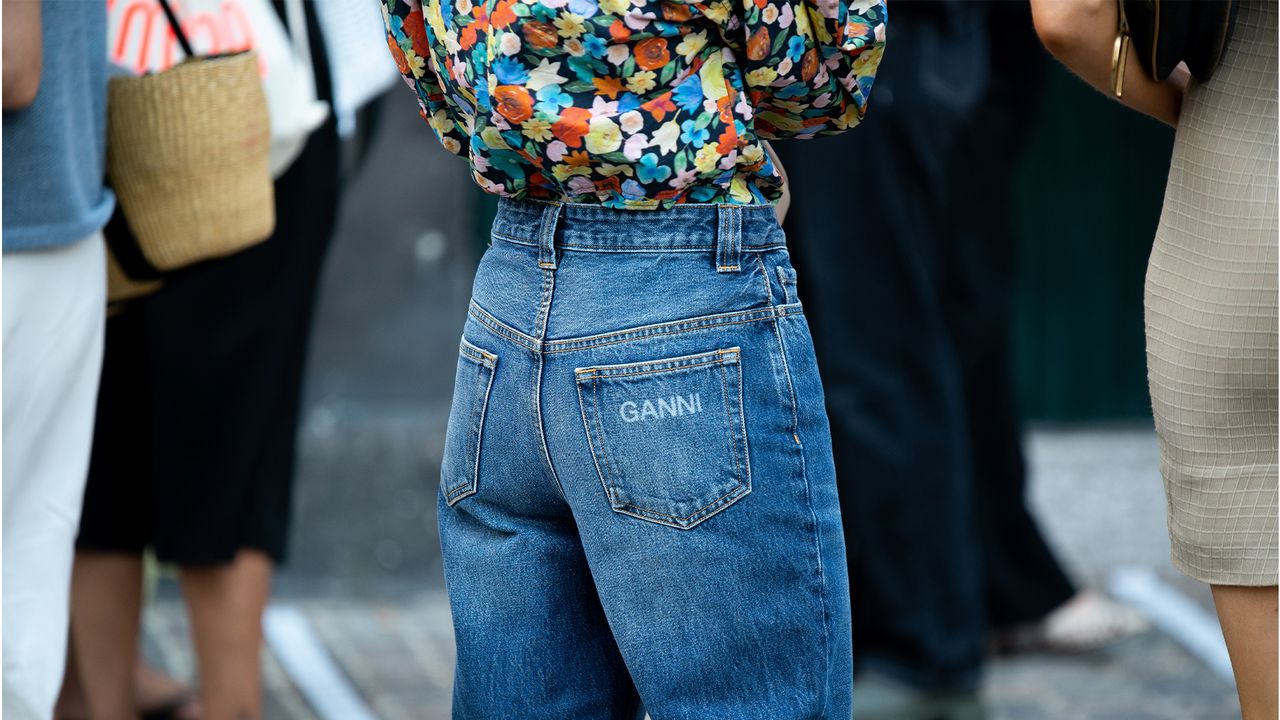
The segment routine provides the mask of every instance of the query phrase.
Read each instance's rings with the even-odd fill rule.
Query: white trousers
[[[53,250],[7,253],[3,257],[3,438],[2,442],[3,498],[3,715],[6,720],[49,720],[64,672],[67,643],[70,573],[91,447],[105,323],[105,250],[100,232],[80,242]]]

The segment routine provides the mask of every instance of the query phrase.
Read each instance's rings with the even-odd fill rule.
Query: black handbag
[[[1192,76],[1202,83],[1210,78],[1224,56],[1234,25],[1240,0],[1117,0],[1119,21],[1112,62],[1112,90],[1117,97],[1122,96],[1125,65],[1131,44],[1143,68],[1155,81],[1164,81],[1180,63],[1185,62]]]

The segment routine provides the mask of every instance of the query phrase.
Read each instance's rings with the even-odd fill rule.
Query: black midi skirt
[[[171,278],[156,295],[136,302],[109,321],[92,457],[77,545],[80,550],[136,553],[151,545],[160,560],[185,565],[228,563],[240,549],[258,549],[279,562],[285,555],[299,411],[308,336],[320,271],[334,223],[339,192],[339,146],[332,119],[311,136],[303,152],[275,185],[277,225],[271,239],[237,255],[192,267]]]

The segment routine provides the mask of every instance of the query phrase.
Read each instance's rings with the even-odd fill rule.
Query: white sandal
[[[1142,615],[1133,609],[1094,591],[1082,591],[1039,621],[996,633],[993,639],[997,652],[1008,654],[1031,652],[1082,653],[1100,649],[1149,630],[1150,625]]]

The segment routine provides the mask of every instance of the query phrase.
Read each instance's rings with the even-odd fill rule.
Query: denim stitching
[[[621,336],[643,337],[652,331],[660,331],[675,327],[687,325],[697,327],[717,325],[719,320],[757,319],[766,320],[778,313],[778,307],[759,308],[706,315],[693,318],[657,323],[593,335],[547,341],[547,346],[556,348],[566,345],[584,345],[584,347],[595,347],[595,341],[611,339]],[[755,318],[750,316],[760,316]]]
[[[487,369],[487,380],[478,412],[478,418],[473,419],[473,433],[475,437],[476,446],[470,487],[465,483],[444,491],[447,506],[452,506],[463,499],[477,493],[484,422],[487,412],[487,406],[496,372],[497,355],[490,353],[467,341],[463,338],[460,345],[461,355],[480,364]],[[480,358],[472,357],[472,352],[481,354]]]
[[[624,377],[681,370],[711,364],[725,364],[738,362],[741,351],[737,346],[730,348],[665,360],[630,363],[616,365],[598,366],[575,369],[575,374],[581,379]]]
[[[772,326],[779,347],[784,376],[786,380],[788,392],[790,399],[792,422],[791,426],[793,439],[797,445],[803,446],[799,439],[798,432],[798,400],[796,395],[787,357],[786,346],[779,327],[779,323],[775,320]]]
[[[608,452],[602,420],[603,415],[600,408],[600,388],[598,383],[592,383],[592,397],[595,410],[596,441],[609,478],[617,478],[620,473],[615,469]],[[608,483],[604,476],[600,476],[601,482],[604,487],[611,506],[616,506],[620,503],[617,498],[617,489]]]
[[[804,456],[804,447],[798,435],[798,403],[790,370],[786,345],[780,327],[780,319],[776,319],[772,324],[778,342],[785,375],[792,401],[793,425],[793,438],[799,451],[799,458],[801,466],[801,475],[804,485],[806,504],[809,510],[815,546],[815,562],[818,578],[818,596],[823,618],[822,638],[824,651],[822,656],[829,672],[830,662],[830,614],[827,608],[825,571],[822,560],[822,540],[819,530],[819,524],[814,506],[811,485],[807,471],[807,463]],[[824,700],[824,711],[830,700],[828,695]]]
[[[736,211],[734,215],[735,229],[734,227],[735,267],[742,268],[742,252],[743,236],[744,238],[743,227],[744,220],[742,211]]]
[[[686,516],[678,516],[626,502],[620,502],[605,478],[617,478],[621,475],[609,458],[601,419],[603,415],[599,401],[601,380],[607,376],[583,373],[578,375],[578,390],[580,410],[598,476],[613,509],[621,514],[683,530],[691,529],[751,492],[748,445],[746,440],[742,390],[741,350],[736,347],[732,349],[713,351],[717,356],[713,361],[688,365],[679,365],[661,370],[653,370],[610,377],[625,377],[656,372],[668,372],[709,365],[720,365],[729,439],[729,450],[734,466],[734,485],[729,491]],[[736,442],[732,414],[728,407],[727,365],[737,366],[739,412],[737,433],[741,435],[741,442]],[[586,416],[582,385],[591,386],[596,432],[592,432]],[[662,360],[632,365],[661,365]],[[744,474],[742,465],[743,461],[749,463]],[[699,356],[672,359],[678,361]]]
[[[729,451],[733,465],[735,474],[735,478],[740,485],[741,483],[741,470],[737,456],[736,447],[734,440],[733,424],[728,405],[730,401],[729,394],[727,371],[722,363],[720,366],[720,377],[722,384],[722,392],[723,400],[727,415],[729,415],[726,431],[727,431],[729,443]]]
[[[625,503],[616,509],[623,514],[683,530],[691,529],[705,520],[731,505],[735,500],[750,493],[750,488],[742,484],[739,480],[737,485],[728,492],[697,511],[687,516],[680,517],[640,507],[630,503]],[[655,518],[668,518],[671,522],[660,520]],[[632,509],[629,513],[626,508]]]
[[[632,337],[625,337],[620,339],[579,347],[572,347],[545,351],[549,354],[595,348],[619,344],[650,338],[679,334],[734,325],[773,320],[771,316],[727,322],[720,322],[709,324],[642,334]]]
[[[544,373],[546,358],[545,353],[539,351],[536,355],[534,385],[532,406],[544,459],[547,469],[562,498],[567,502],[569,501],[550,457],[541,405],[542,379]],[[536,325],[540,337],[545,338],[546,329],[549,318],[550,307],[554,294],[555,270],[553,265],[550,269],[544,269],[543,290]],[[538,340],[540,347],[544,341]]]
[[[517,343],[535,352],[539,351],[541,343],[535,338],[521,332],[499,320],[494,316],[483,309],[474,300],[470,302],[469,315],[499,336]]]
[[[705,361],[682,365],[625,372],[603,374],[603,373],[583,374],[579,377],[586,379],[625,378],[651,374],[668,373],[710,365],[724,364],[720,359],[709,359]]]
[[[460,343],[460,353],[470,359],[492,369],[496,365],[497,357],[496,355],[482,349],[468,341],[463,337]]]
[[[714,250],[714,246],[688,245],[667,246],[599,245],[585,245],[578,243],[565,243],[560,246],[567,249],[586,251],[595,251],[603,253],[614,252],[621,254],[635,253],[702,252],[709,252]],[[777,250],[786,248],[784,244],[775,243],[766,245],[742,245],[740,249],[744,252],[760,252]]]
[[[605,482],[604,478],[606,474],[602,471],[600,460],[596,451],[594,436],[589,423],[585,409],[585,402],[582,389],[582,383],[578,383],[577,388],[579,403],[580,415],[582,419],[593,461],[597,471],[597,477],[601,484],[602,488],[605,492],[611,506],[614,506],[614,500],[612,492]]]
[[[761,272],[763,283],[766,291],[767,305],[774,308],[774,300],[769,275],[762,258],[757,255],[756,262]]]
[[[744,466],[744,477],[740,482],[745,484],[747,493],[751,492],[752,484],[750,461],[749,440],[745,417],[745,404],[743,392],[743,370],[741,362],[736,363],[737,377],[739,424],[737,429],[741,436],[741,444]]]
[[[604,334],[543,342],[506,324],[481,307],[473,300],[470,305],[469,315],[499,336],[517,343],[535,352],[555,353],[589,349],[650,337],[668,335],[729,325],[771,320],[781,317],[803,313],[802,305],[794,304],[700,316],[695,318],[648,325]],[[602,341],[609,338],[621,338],[616,340]]]
[[[784,266],[780,265],[775,268],[782,288],[784,296],[784,302],[790,303],[797,301],[792,299],[792,292],[794,284],[788,275]]]
[[[542,213],[539,225],[539,255],[538,266],[544,269],[556,270],[554,235],[556,226],[562,206],[559,202],[550,202]]]
[[[573,242],[561,242],[558,247],[565,250],[592,251],[604,253],[615,252],[619,254],[638,253],[697,252],[712,252],[716,250],[715,245],[674,245],[670,246],[654,245],[631,245],[627,244],[609,245],[592,245]],[[490,235],[510,243],[530,247],[539,247],[538,243],[530,239],[516,237],[494,229]],[[785,243],[772,243],[763,245],[742,245],[742,251],[757,252],[773,251],[786,248]]]
[[[561,352],[580,349],[588,349],[632,340],[728,325],[767,320],[783,315],[793,314],[802,312],[802,308],[798,305],[778,306],[706,315],[692,318],[648,325],[596,335],[547,341],[548,352]]]
[[[469,483],[465,475],[462,482],[454,486],[447,488],[442,487],[445,493],[446,501],[450,506],[469,494],[476,484],[476,475],[473,467]],[[483,404],[476,402],[467,419],[467,440],[475,439],[477,446],[479,446],[479,436],[483,428]],[[482,369],[475,376],[473,396],[481,396],[481,386],[486,385],[485,373]],[[477,363],[482,368],[488,367],[480,363]],[[463,354],[469,360],[475,361]]]

